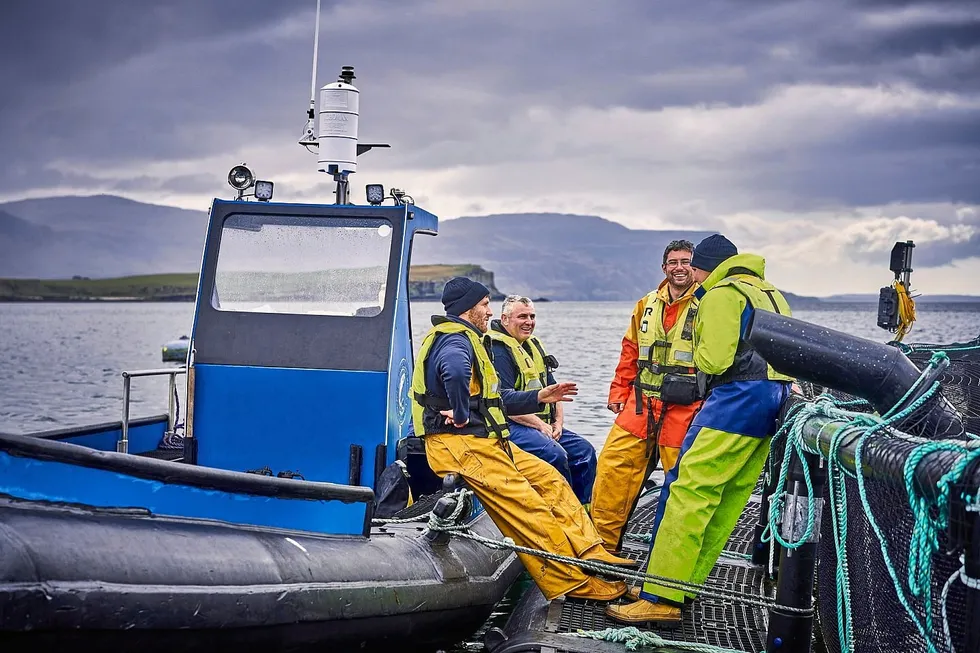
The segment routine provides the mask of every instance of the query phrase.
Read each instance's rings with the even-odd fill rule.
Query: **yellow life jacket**
[[[548,365],[548,356],[539,339],[532,335],[523,345],[507,333],[496,329],[491,329],[489,333],[490,338],[505,345],[512,359],[518,370],[514,389],[519,391],[540,390],[548,385],[548,375],[551,370]],[[554,404],[546,404],[545,409],[536,415],[549,424],[553,424],[555,419],[554,410]]]
[[[679,313],[675,322],[669,331],[665,331],[663,324],[663,315],[669,293],[666,286],[647,294],[642,318],[637,333],[638,356],[637,361],[638,370],[634,383],[637,394],[637,410],[640,410],[640,395],[659,398],[665,375],[670,374],[694,379],[696,372],[693,355],[694,320],[697,314],[697,301],[692,294],[694,285],[686,294],[674,301],[686,303]]]
[[[784,297],[770,282],[751,274],[738,274],[726,277],[713,286],[712,289],[725,286],[732,287],[745,297],[750,308],[789,316],[793,315],[791,309]],[[733,381],[756,380],[793,381],[794,378],[777,372],[747,343],[740,339],[738,345],[733,364],[722,374],[711,381],[712,386]]]
[[[499,392],[499,380],[487,346],[482,338],[471,327],[446,319],[433,326],[423,340],[415,365],[411,390],[413,424],[416,436],[437,433],[458,433],[485,437],[505,439],[509,437],[502,401]],[[426,365],[429,353],[437,337],[461,332],[468,338],[476,356],[476,363],[472,369],[470,384],[470,421],[465,427],[458,429],[450,424],[445,424],[445,418],[438,412],[452,408],[447,398],[431,394],[426,386]]]

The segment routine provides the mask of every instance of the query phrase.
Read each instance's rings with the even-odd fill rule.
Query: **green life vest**
[[[649,397],[659,397],[662,383],[666,374],[674,374],[693,378],[696,373],[693,361],[693,326],[697,311],[697,300],[690,295],[669,331],[665,331],[663,324],[663,315],[666,304],[659,295],[659,291],[653,291],[647,295],[642,318],[637,334],[638,355],[637,362],[638,372],[634,382],[637,392]]]
[[[540,390],[548,385],[548,375],[550,370],[546,361],[547,355],[539,339],[532,335],[523,345],[515,338],[503,331],[491,329],[489,336],[493,340],[504,344],[518,370],[514,389],[519,391]],[[545,409],[536,415],[549,424],[553,424],[555,420],[554,410],[554,404],[547,404]]]
[[[737,274],[726,277],[713,286],[711,290],[722,287],[731,287],[744,296],[748,304],[747,309],[761,310],[788,316],[792,315],[791,309],[784,297],[771,283],[753,274]],[[712,386],[734,381],[756,380],[793,381],[794,378],[777,372],[747,343],[740,338],[733,363],[724,373],[711,380]]]
[[[456,433],[505,439],[509,437],[502,401],[499,394],[499,380],[488,350],[480,336],[471,328],[459,323],[448,320],[435,325],[424,338],[415,365],[411,390],[413,424],[417,436],[436,433]],[[451,425],[442,426],[446,419],[438,413],[451,408],[447,398],[433,395],[426,386],[426,366],[429,354],[437,337],[461,332],[468,338],[476,356],[476,363],[472,369],[470,384],[470,421],[465,427],[458,429]]]

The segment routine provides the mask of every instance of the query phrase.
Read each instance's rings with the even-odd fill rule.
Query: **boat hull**
[[[302,532],[241,526],[217,522],[156,517],[133,510],[114,511],[0,498],[0,614],[0,644],[4,650],[42,650],[86,643],[114,651],[191,650],[293,650],[326,645],[361,650],[428,650],[461,641],[478,628],[523,569],[517,557],[456,537],[444,545],[432,545],[423,537],[420,524],[375,529],[370,538],[354,536],[317,536]],[[501,537],[485,513],[473,520],[472,531],[491,537]]]

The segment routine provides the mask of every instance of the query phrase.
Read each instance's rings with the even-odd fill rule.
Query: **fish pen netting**
[[[845,475],[843,481],[847,510],[842,525],[846,532],[842,554],[837,551],[831,512],[833,504],[826,493],[822,517],[817,590],[818,617],[824,646],[831,653],[853,650],[862,653],[916,653],[920,652],[965,653],[966,605],[967,587],[956,577],[962,564],[958,555],[948,553],[948,529],[935,529],[939,544],[933,551],[915,536],[923,532],[923,516],[913,511],[908,491],[901,483],[865,477],[863,497],[856,477]],[[915,417],[901,424],[902,432],[890,428],[875,436],[908,441],[908,432],[930,440],[968,441],[980,433],[980,337],[971,342],[951,345],[917,344],[901,348],[918,367],[925,368],[936,351],[945,351],[951,363],[940,378],[943,395],[960,414],[966,433],[939,433],[915,423]],[[935,519],[938,512],[933,506],[929,515]],[[841,560],[847,565],[846,574],[841,571]],[[855,398],[837,395],[841,401]],[[842,604],[846,593],[849,605]]]

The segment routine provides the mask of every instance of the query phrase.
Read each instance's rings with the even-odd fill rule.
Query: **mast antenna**
[[[318,45],[320,22],[320,18],[321,0],[317,0],[314,34],[314,41],[312,65],[311,93],[310,102],[307,114],[307,123],[303,135],[299,141],[300,144],[305,146],[311,153],[310,146],[317,144],[315,128],[315,114],[316,82],[318,55]]]
[[[304,132],[298,142],[310,152],[318,155],[318,170],[332,175],[336,183],[336,204],[349,204],[349,175],[357,169],[357,156],[375,148],[389,148],[389,144],[373,143],[358,143],[359,91],[352,85],[355,78],[352,66],[343,66],[337,81],[325,85],[319,91],[319,117],[317,103],[317,71],[321,0],[317,0],[315,21],[311,87],[311,95]]]

